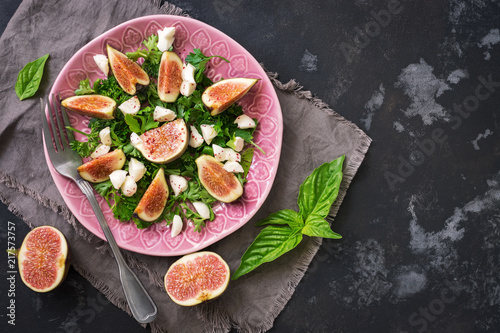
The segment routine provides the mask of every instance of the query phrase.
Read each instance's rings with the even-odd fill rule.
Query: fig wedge
[[[159,70],[158,77],[158,95],[161,101],[169,103],[175,102],[180,93],[181,84],[183,80],[181,75],[183,68],[183,62],[176,53],[167,51],[162,54]]]
[[[234,201],[240,197],[243,193],[243,188],[237,177],[232,173],[225,170],[224,165],[216,160],[213,156],[207,155],[202,155],[195,160],[198,170],[198,175],[203,186],[213,197],[222,202],[227,203]]]
[[[122,169],[125,163],[126,159],[124,152],[120,149],[118,149],[101,156],[86,163],[77,168],[78,172],[79,172],[81,177],[86,180],[93,183],[99,183],[108,180],[110,175],[113,171]]]
[[[138,64],[127,58],[127,56],[121,52],[107,45],[107,51],[110,67],[119,85],[127,94],[134,95],[136,94],[136,84],[144,85],[145,86],[149,85],[149,76]]]
[[[245,78],[233,78],[231,79],[227,79],[216,82],[205,90],[202,95],[202,101],[210,112],[212,116],[214,116],[222,112],[244,96],[255,84],[259,79]]]
[[[162,164],[171,162],[181,156],[187,148],[189,139],[187,126],[182,118],[167,123],[157,128],[147,131],[140,136],[141,141],[134,147],[139,150],[146,159],[154,163]]]
[[[167,200],[169,195],[169,191],[165,177],[164,172],[162,168],[160,168],[157,173],[155,177],[145,192],[138,205],[134,211],[134,215],[144,221],[150,222],[154,221],[160,217],[166,205]]]
[[[98,95],[77,95],[64,99],[61,103],[62,106],[72,111],[82,115],[100,119],[114,119],[114,111],[116,108],[116,102],[112,99],[106,96]]]

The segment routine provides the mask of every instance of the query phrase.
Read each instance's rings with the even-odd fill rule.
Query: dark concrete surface
[[[173,0],[173,4],[185,9],[190,15],[223,31],[241,44],[271,71],[279,73],[282,82],[294,79],[372,137],[373,143],[345,198],[333,228],[344,237],[339,241],[326,240],[271,332],[500,332],[500,118],[500,2],[496,0],[375,1],[367,0],[331,1],[263,1],[223,0],[213,1]],[[111,304],[71,268],[67,281],[58,289],[48,294],[34,294],[22,285],[16,285],[16,328],[9,327],[6,306],[0,310],[0,326],[16,332],[146,332],[127,315]],[[30,228],[0,205],[1,241],[5,245],[7,225],[15,225],[17,247]],[[0,19],[2,31],[20,1],[1,0]],[[1,299],[6,299],[7,267],[2,265]]]

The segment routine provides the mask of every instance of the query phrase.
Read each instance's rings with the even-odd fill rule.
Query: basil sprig
[[[31,97],[35,94],[39,87],[43,74],[44,66],[50,54],[47,54],[31,62],[27,63],[23,69],[19,72],[17,80],[15,86],[15,91],[20,100],[23,100],[27,98]]]
[[[299,212],[287,209],[270,214],[267,218],[257,223],[257,227],[267,225],[259,234],[243,255],[240,265],[230,279],[235,280],[264,263],[272,261],[296,247],[301,241],[304,235],[316,237],[339,239],[340,235],[332,231],[329,224],[325,219],[329,212],[333,203],[337,197],[343,174],[342,167],[345,156],[341,156],[329,163],[325,163],[316,169],[308,176],[300,187],[298,199]]]

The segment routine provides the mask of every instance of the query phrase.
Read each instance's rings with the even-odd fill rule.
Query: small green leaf
[[[192,64],[196,69],[197,70],[195,78],[196,82],[199,83],[202,81],[203,77],[203,73],[205,70],[206,65],[211,58],[217,57],[228,63],[230,62],[230,61],[221,56],[216,55],[212,56],[206,56],[202,53],[200,49],[196,48],[192,52],[187,55],[185,61],[188,63]]]
[[[253,130],[248,130],[238,129],[234,132],[233,136],[233,140],[237,137],[241,137],[244,141],[251,144],[261,151],[261,153],[265,155],[266,154],[265,151],[254,142],[253,141]]]
[[[126,122],[130,129],[130,131],[137,133],[142,133],[141,131],[141,127],[137,119],[133,116],[129,114],[126,114],[124,118]]]
[[[43,74],[44,67],[47,60],[50,54],[46,54],[32,62],[30,62],[19,72],[17,80],[15,86],[15,91],[20,100],[24,100],[25,99],[33,96],[37,91],[39,87]]]
[[[287,227],[288,226],[272,226],[272,225],[263,229],[243,255],[240,265],[230,279],[235,280],[251,271],[264,263],[272,261],[296,247],[302,239],[302,234],[300,233],[300,229]]]
[[[342,165],[345,157],[342,156],[329,163],[325,163],[313,171],[306,179],[300,187],[298,200],[299,210],[304,220],[307,220],[309,215],[316,215],[325,218],[328,214],[334,201],[336,199],[342,178]]]
[[[79,88],[75,90],[75,94],[77,95],[81,95],[92,94],[96,92],[92,89],[90,82],[90,81],[88,78],[79,82]]]
[[[285,209],[271,214],[266,218],[255,225],[259,226],[275,224],[280,225],[287,225],[293,228],[302,228],[304,225],[301,215],[294,211],[289,209]]]
[[[240,163],[244,171],[244,173],[243,177],[246,179],[252,163],[254,153],[254,149],[252,148],[247,148],[241,155],[241,161]]]
[[[310,215],[306,221],[305,225],[302,229],[302,233],[309,236],[314,237],[318,237],[338,239],[342,238],[342,236],[332,231],[328,222],[324,218],[317,216]]]

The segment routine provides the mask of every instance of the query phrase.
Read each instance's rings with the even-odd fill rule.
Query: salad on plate
[[[171,226],[171,237],[177,236],[183,228],[184,223],[192,223],[195,231],[200,231],[207,223],[215,218],[213,207],[217,202],[232,202],[241,197],[255,149],[263,150],[252,141],[259,121],[244,114],[243,109],[236,102],[247,93],[258,80],[251,78],[226,78],[214,83],[205,74],[206,66],[213,57],[230,62],[221,56],[206,56],[197,47],[182,60],[174,51],[175,27],[166,27],[147,38],[139,49],[125,54],[107,45],[107,54],[94,55],[95,64],[106,78],[92,82],[88,79],[81,81],[73,96],[65,99],[60,103],[67,109],[91,117],[87,131],[69,128],[85,138],[71,142],[71,146],[85,161],[78,169],[81,176],[93,184],[95,189],[106,201],[116,219],[124,222],[132,220],[140,230],[156,223]]]

